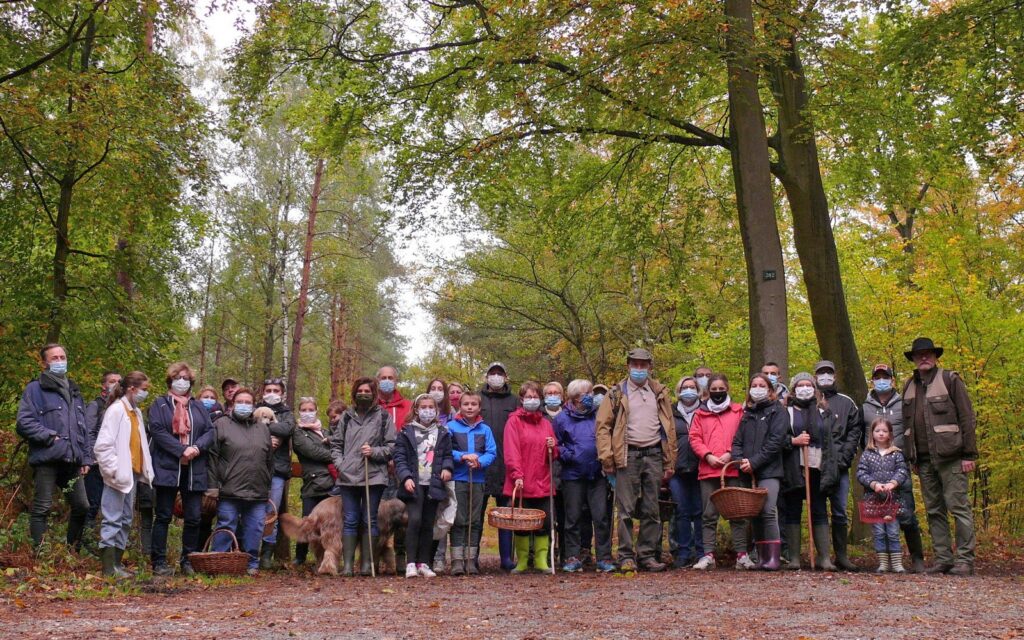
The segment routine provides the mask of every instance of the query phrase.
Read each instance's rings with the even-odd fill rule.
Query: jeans
[[[33,467],[34,477],[34,497],[30,512],[30,532],[34,547],[39,547],[48,528],[48,518],[53,502],[54,491],[59,487],[66,496],[70,509],[70,513],[67,530],[67,543],[75,547],[80,543],[89,505],[84,483],[81,478],[79,465],[59,463],[47,463]]]
[[[470,482],[455,481],[455,487],[457,502],[457,511],[455,521],[450,533],[452,548],[465,547],[479,547],[482,533],[481,522],[486,501],[484,483],[472,483],[472,506],[470,502]],[[467,532],[470,522],[473,526],[471,530]]]
[[[766,478],[758,481],[758,487],[767,489],[768,494],[760,514],[753,519],[754,538],[756,542],[780,541],[780,531],[777,510],[777,506],[781,482],[779,478]],[[743,486],[749,488],[753,485],[748,476],[742,474],[741,479]]]
[[[408,518],[408,523],[406,528],[405,547],[407,558],[407,563],[424,564],[429,564],[433,556],[433,528],[439,502],[428,497],[429,485],[417,485],[415,495],[415,501],[406,503],[406,511]]]
[[[139,483],[137,475],[132,490],[127,493],[123,493],[108,486],[104,487],[101,503],[102,523],[100,533],[100,541],[99,545],[101,548],[112,547],[122,550],[126,550],[134,513],[134,499]]]
[[[203,492],[197,491],[189,491],[183,488],[158,486],[154,488],[154,501],[155,515],[152,532],[151,560],[154,567],[159,567],[167,564],[167,546],[168,530],[172,516],[175,499],[179,492],[181,493],[184,522],[182,537],[180,562],[186,562],[189,553],[200,550],[200,545],[206,542],[199,540],[199,525]]]
[[[701,497],[700,484],[695,473],[677,474],[671,477],[669,487],[675,504],[674,523],[671,529],[676,545],[675,556],[677,560],[686,561],[704,556],[704,548],[701,527],[703,508]]]
[[[233,498],[226,498],[221,496],[218,503],[218,512],[217,529],[227,529],[235,533],[241,549],[250,555],[248,566],[251,569],[258,569],[260,545],[262,539],[267,507],[266,501],[258,500],[245,500]],[[211,546],[214,551],[230,551],[232,544],[230,536],[223,533],[215,536]]]
[[[627,466],[616,471],[616,496],[618,512],[619,561],[634,559],[641,563],[650,560],[658,561],[656,555],[662,532],[659,504],[659,492],[663,470],[663,462],[661,452],[657,450],[645,453],[631,448],[627,453]],[[640,523],[635,552],[633,542],[633,518],[639,519]]]
[[[832,529],[838,529],[841,527],[844,531],[848,525],[847,506],[850,493],[850,478],[849,469],[840,469],[838,481],[837,485],[828,497],[830,506]]]
[[[886,523],[876,523],[871,525],[873,534],[874,549],[878,553],[892,553],[901,551],[899,535],[900,529],[898,520]]]
[[[974,566],[975,548],[976,543],[972,511],[968,495],[968,476],[962,472],[960,460],[936,462],[921,459],[918,468],[935,558],[936,564],[950,564],[959,563]],[[954,517],[955,527],[956,555],[954,559],[949,520],[950,513]]]
[[[704,553],[709,554],[714,552],[716,546],[717,528],[719,517],[719,512],[710,498],[711,494],[720,488],[720,480],[715,478],[699,480],[703,505],[702,528]],[[738,554],[743,554],[747,552],[747,520],[729,520],[734,552]],[[726,486],[741,486],[740,478],[726,478]]]
[[[611,525],[607,508],[607,481],[602,475],[592,480],[563,480],[561,489],[565,507],[565,523],[564,544],[566,558],[581,558],[585,531],[584,520],[588,510],[596,538],[596,560],[611,562]],[[589,550],[590,541],[587,535],[586,543]]]
[[[367,515],[366,490],[364,486],[360,485],[350,486],[342,484],[343,535],[350,536],[358,536],[361,526],[365,527]],[[369,489],[370,499],[369,507],[370,515],[369,529],[371,536],[379,535],[377,518],[380,501],[386,485],[371,485]]]
[[[828,525],[828,513],[827,496],[821,492],[820,487],[821,475],[820,470],[811,468],[809,472],[811,488],[811,517],[813,525]],[[801,488],[792,490],[785,493],[780,497],[779,505],[783,518],[783,522],[787,525],[800,525],[802,519],[806,489]]]
[[[90,527],[93,525],[100,510],[105,485],[102,478],[98,465],[92,465],[83,480],[89,505],[86,517],[86,521]]]
[[[279,513],[284,494],[284,490],[286,485],[286,478],[273,475],[269,495],[269,500],[273,503],[275,508]],[[274,523],[270,534],[263,537],[263,542],[268,545],[272,545],[276,544],[278,531],[278,519]]]

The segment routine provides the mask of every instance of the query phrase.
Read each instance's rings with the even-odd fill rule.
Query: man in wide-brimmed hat
[[[936,561],[927,573],[949,573],[955,575],[973,575],[976,543],[972,511],[968,498],[968,474],[974,471],[978,455],[975,430],[975,414],[964,383],[959,374],[939,368],[938,361],[944,351],[929,338],[916,338],[905,355],[915,366],[914,376],[905,385],[903,393],[904,401],[905,455],[918,471]],[[956,555],[954,559],[948,516],[951,512],[955,521]]]

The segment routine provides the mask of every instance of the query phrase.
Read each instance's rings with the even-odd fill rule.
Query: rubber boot
[[[526,572],[528,568],[530,544],[530,536],[525,535],[513,536],[514,540],[514,547],[516,554],[517,561],[510,573],[514,574],[521,574]]]
[[[543,572],[550,572],[549,558],[550,544],[550,535],[534,535],[534,568]]]
[[[787,562],[782,567],[787,570],[801,570],[801,544],[802,526],[798,524],[785,525],[787,545],[789,554]]]
[[[875,555],[877,555],[879,564],[876,570],[876,573],[884,573],[890,570],[891,566],[890,562],[890,554],[886,552],[879,552]]]
[[[478,560],[479,558],[479,547],[468,547],[465,561],[466,575],[480,575]]]
[[[115,571],[118,575],[118,577],[126,578],[130,578],[134,577],[134,573],[126,569],[123,564],[123,557],[126,550],[114,547],[115,551],[114,555],[115,561]]]
[[[343,555],[343,562],[342,577],[354,577],[354,566],[355,550],[357,545],[358,535],[345,534],[343,537],[342,551]]]
[[[259,568],[262,570],[270,570],[275,568],[275,561],[273,556],[274,552],[274,546],[267,542],[263,542],[260,557]]]
[[[812,529],[815,551],[816,569],[826,571],[836,571],[837,569],[830,559],[830,528],[828,524],[822,524],[820,525],[813,525]]]
[[[436,575],[440,575],[444,574],[446,569],[446,563],[447,537],[445,539],[439,542],[435,542],[437,545],[437,549],[433,556],[433,564],[432,569]]]
[[[374,539],[371,535],[364,533],[360,539],[360,571],[361,575],[366,576],[372,575],[371,551]]]
[[[903,567],[902,560],[902,551],[889,553],[889,560],[890,564],[889,567],[892,572],[901,574],[906,573],[906,569]]]
[[[781,540],[774,540],[761,543],[761,552],[763,561],[760,568],[767,571],[778,571],[781,567]]]
[[[112,547],[103,547],[99,549],[102,566],[102,575],[105,577],[117,577],[115,566],[115,553],[116,549]]]
[[[924,573],[925,569],[924,558],[924,548],[919,525],[913,524],[902,528],[906,541],[911,561],[911,566],[905,570],[910,573]]]
[[[308,543],[296,543],[295,556],[293,563],[297,568],[305,564],[308,553]]]
[[[510,571],[518,565],[513,559],[514,537],[513,531],[499,530],[498,534],[499,552],[502,571]],[[524,557],[528,556],[529,547],[527,543],[527,553]],[[529,540],[529,536],[519,536],[525,538]],[[514,549],[518,549],[517,545]]]
[[[460,576],[466,574],[466,547],[452,547],[451,549],[451,569],[450,574],[453,576]]]
[[[845,571],[852,572],[857,571],[857,567],[849,560],[847,552],[848,540],[848,529],[845,524],[839,527],[832,527],[831,532],[833,545],[835,552],[835,563],[838,568]]]

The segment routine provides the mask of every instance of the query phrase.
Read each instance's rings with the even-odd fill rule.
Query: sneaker
[[[419,574],[417,569],[417,565],[414,563],[408,563],[406,567],[405,576],[407,578],[416,578]]]
[[[635,560],[631,558],[626,559],[621,561],[618,568],[620,572],[624,573],[637,572],[637,566]]]
[[[247,569],[247,575],[251,577],[255,577],[258,576],[259,572],[259,568],[257,567],[251,567]]]
[[[174,569],[166,564],[161,564],[153,567],[152,572],[154,576],[168,577],[174,575]]]
[[[569,559],[563,566],[563,572],[572,573],[578,572],[582,571],[583,567],[583,563],[578,559],[574,557]]]
[[[434,578],[437,574],[431,570],[430,566],[424,563],[416,565],[416,569],[419,576],[426,578]]]
[[[610,561],[600,560],[602,561],[597,561],[595,566],[598,573],[610,573],[616,571],[616,565]]]
[[[751,570],[756,568],[755,564],[750,558],[748,554],[741,554],[737,556],[735,567],[738,570]]]
[[[696,570],[712,570],[716,567],[714,556],[711,554],[707,554],[700,558],[697,562],[693,567]]]

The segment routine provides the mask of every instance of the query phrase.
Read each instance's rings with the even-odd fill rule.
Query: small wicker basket
[[[265,517],[263,537],[268,537],[274,532],[274,527],[278,519],[278,514],[276,506],[271,500],[267,500],[267,507],[268,505],[267,513]]]
[[[497,529],[513,531],[535,531],[543,528],[546,513],[540,509],[522,508],[522,495],[519,496],[519,506],[515,507],[517,489],[514,488],[510,507],[497,507],[488,512],[488,523]]]
[[[732,465],[738,465],[740,461],[732,461],[723,466],[720,478],[721,488],[713,492],[710,498],[721,516],[728,520],[738,520],[754,518],[760,514],[768,495],[767,489],[757,487],[756,478],[751,471],[752,488],[726,487],[726,471]]]
[[[875,494],[870,494],[866,493],[865,497],[858,503],[859,517],[861,522],[867,524],[880,524],[893,522],[897,519],[901,511],[901,502],[892,498],[892,494],[887,494],[881,499]]]
[[[229,529],[217,529],[210,536],[207,541],[203,552],[193,552],[188,555],[189,562],[196,571],[212,575],[245,575],[250,558],[249,554],[240,550],[239,545],[234,533]],[[233,543],[232,551],[222,552],[213,552],[209,551],[214,536],[222,531],[230,535]]]

